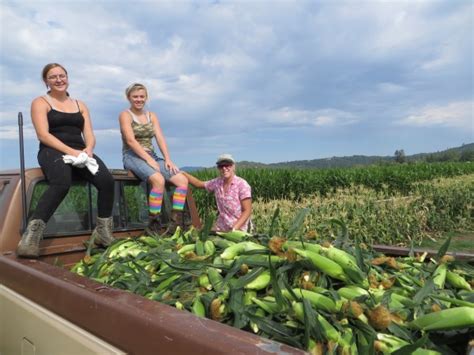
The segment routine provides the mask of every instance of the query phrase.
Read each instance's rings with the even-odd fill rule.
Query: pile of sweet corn
[[[173,236],[142,236],[138,238],[118,240],[106,250],[95,250],[74,266],[72,271],[93,279],[196,314],[317,354],[388,354],[392,352],[422,354],[443,354],[456,353],[460,346],[465,347],[474,334],[474,268],[445,254],[449,240],[435,258],[427,258],[426,254],[408,257],[389,257],[360,246],[357,242],[334,245],[299,239],[290,232],[290,239],[279,236],[255,235],[239,232],[210,234],[207,227],[200,231],[193,229],[183,233],[179,228]],[[461,346],[457,340],[459,336],[466,341]]]

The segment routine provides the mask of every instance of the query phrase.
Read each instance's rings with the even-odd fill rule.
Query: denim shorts
[[[123,162],[124,168],[130,170],[142,180],[147,182],[149,177],[158,172],[153,168],[145,161],[137,155],[131,150],[128,150],[123,153]],[[167,182],[171,177],[175,175],[175,174],[165,168],[165,162],[163,158],[159,157],[153,152],[148,152],[159,165],[160,169],[159,174],[160,172]]]

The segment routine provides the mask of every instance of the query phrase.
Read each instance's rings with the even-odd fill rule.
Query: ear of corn
[[[282,245],[282,249],[286,251],[287,250],[295,248],[307,250],[317,253],[320,253],[322,249],[321,245],[308,242],[304,243],[304,248],[300,241],[288,240]]]
[[[441,330],[447,330],[465,328],[474,327],[474,308],[468,307],[459,307],[455,308],[445,309],[440,311],[427,314],[424,315],[411,322],[411,326],[424,331]]]
[[[251,298],[252,302],[256,304],[262,309],[266,312],[270,314],[274,314],[279,312],[280,310],[280,308],[276,302],[272,302],[264,300],[261,300],[255,297]]]
[[[471,291],[472,289],[471,285],[460,275],[456,273],[449,270],[447,270],[446,277],[446,279],[450,285],[456,288]]]
[[[189,244],[181,247],[177,252],[178,254],[183,255],[181,254],[186,254],[188,252],[194,251],[195,249],[195,244]]]
[[[433,274],[433,281],[436,286],[441,289],[444,288],[447,272],[447,263],[443,263],[438,265]]]
[[[367,296],[369,295],[368,291],[360,287],[354,285],[350,285],[348,286],[342,287],[337,290],[337,293],[342,297],[348,300],[351,300],[358,297],[363,296]]]
[[[338,305],[330,298],[324,295],[314,292],[306,290],[299,288],[295,288],[291,290],[298,298],[297,300],[304,298],[308,300],[316,309],[318,309],[333,313],[337,312],[339,309]],[[289,291],[283,288],[282,292],[283,296],[290,300],[295,301]]]
[[[206,315],[205,309],[204,305],[199,296],[196,296],[192,305],[192,313],[200,317],[205,317]]]
[[[234,242],[241,242],[252,236],[252,235],[244,231],[238,230],[233,230],[235,231],[223,232],[216,232],[217,235]]]
[[[258,250],[267,250],[267,248],[266,247],[259,244],[252,242],[248,241],[246,242],[241,242],[231,246],[227,247],[220,255],[222,259],[225,259],[230,260],[235,258],[240,254],[251,251]]]
[[[271,279],[270,272],[267,270],[265,270],[253,280],[244,286],[246,288],[244,289],[257,290],[261,290],[267,287],[270,283]]]
[[[340,265],[332,260],[321,255],[310,251],[309,250],[305,250],[294,248],[294,251],[299,255],[310,261],[316,268],[330,276],[336,279],[343,281],[348,281],[348,278],[343,269]]]
[[[360,284],[364,283],[366,276],[363,272],[359,267],[356,260],[353,256],[346,252],[336,247],[331,246],[329,247],[322,247],[322,254],[333,261],[340,265],[349,278],[353,281]]]
[[[337,343],[339,343],[341,339],[341,335],[323,316],[318,313],[316,317],[317,321],[318,321],[321,328],[323,334],[327,340]],[[296,318],[303,322],[304,322],[304,308],[303,303],[299,302],[293,302],[292,305],[293,312],[295,313]]]

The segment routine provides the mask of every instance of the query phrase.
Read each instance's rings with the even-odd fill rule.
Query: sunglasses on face
[[[219,169],[225,168],[229,168],[233,165],[231,164],[218,164],[217,167]]]

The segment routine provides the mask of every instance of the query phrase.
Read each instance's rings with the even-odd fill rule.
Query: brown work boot
[[[18,245],[16,252],[18,256],[28,258],[39,258],[39,243],[42,238],[43,234],[46,224],[43,220],[39,219],[34,219],[29,222],[26,230],[22,236],[22,238]]]
[[[96,226],[92,234],[91,238],[96,245],[101,245],[107,247],[114,242],[115,238],[114,238],[112,233],[113,225],[113,218],[109,217],[105,218],[97,217]]]
[[[163,227],[161,221],[161,214],[158,214],[154,215],[149,215],[149,220],[148,225],[143,232],[147,235],[152,236],[157,236],[162,234],[162,231]]]
[[[180,210],[172,210],[171,217],[168,227],[168,230],[167,230],[169,234],[174,234],[178,226],[184,231],[185,230],[184,215],[184,211]]]

